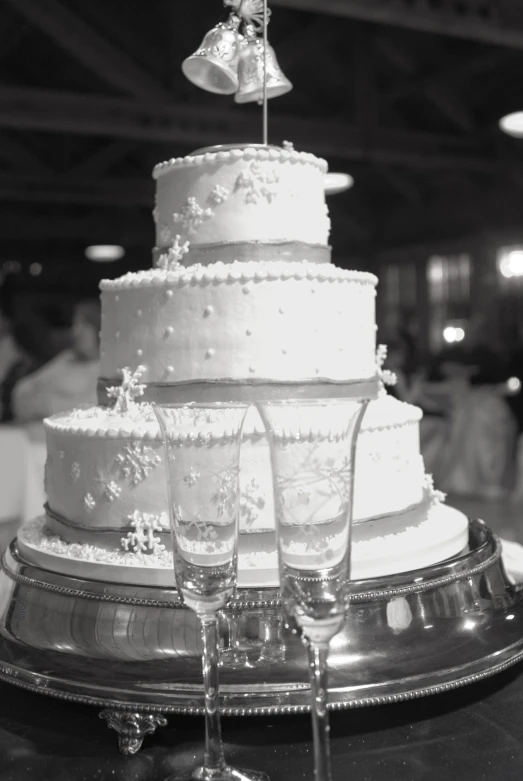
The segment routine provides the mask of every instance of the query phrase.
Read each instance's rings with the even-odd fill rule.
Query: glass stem
[[[225,768],[225,762],[222,742],[219,706],[218,640],[217,625],[217,616],[213,614],[200,616],[202,630],[203,650],[202,660],[205,703],[205,753],[204,766],[208,771]]]
[[[316,645],[310,642],[308,646],[310,684],[312,693],[311,704],[315,771],[314,773],[315,781],[331,781],[329,730],[329,718],[327,706],[328,689],[327,670],[328,644]]]

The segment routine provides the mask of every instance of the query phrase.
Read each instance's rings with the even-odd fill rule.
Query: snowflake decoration
[[[153,534],[163,530],[160,520],[160,516],[135,510],[132,515],[127,516],[132,529],[126,536],[121,538],[121,543],[124,550],[136,553],[140,552],[157,554],[166,549],[165,546],[161,543],[161,539]]]
[[[138,441],[135,441],[125,447],[124,451],[116,457],[116,462],[124,477],[130,480],[131,485],[135,486],[147,478],[150,472],[158,466],[161,462],[161,458],[151,447],[142,444]]]
[[[213,217],[213,211],[209,208],[203,208],[199,205],[194,197],[189,197],[182,208],[181,212],[173,214],[173,220],[175,224],[181,224],[185,231],[189,235],[194,234],[196,230],[204,221]]]
[[[96,501],[92,495],[90,494],[92,493],[87,493],[85,496],[83,501],[85,509],[86,509],[88,513],[93,511],[96,505]]]
[[[110,502],[114,502],[121,495],[122,489],[115,481],[110,481],[105,487],[104,491],[104,495]]]
[[[327,541],[322,533],[319,525],[312,523],[304,523],[297,527],[297,537],[305,546],[305,552],[316,552],[318,553],[326,551],[329,546]]]
[[[165,270],[172,271],[177,269],[181,264],[181,260],[189,251],[190,241],[185,241],[182,245],[180,242],[181,236],[177,234],[167,252],[162,254],[158,260],[157,267]]]
[[[183,519],[182,514],[182,508],[178,506],[174,508],[175,521],[179,526],[183,524],[185,536],[188,536],[188,532],[192,529],[194,529],[198,540],[216,540],[218,535],[214,526],[201,519],[200,513],[190,520]]]
[[[445,501],[446,497],[445,493],[435,488],[434,483],[433,476],[426,473],[424,481],[424,488],[429,501],[431,507]]]
[[[281,494],[283,506],[287,510],[299,507],[305,507],[310,504],[312,495],[310,490],[301,486],[297,488],[292,487],[286,487],[281,489]]]
[[[138,381],[145,371],[145,366],[139,365],[133,373],[128,366],[121,370],[122,382],[119,386],[111,386],[107,388],[107,396],[116,400],[112,411],[117,414],[126,414],[132,409],[136,398],[144,394],[146,386]]]
[[[171,231],[170,231],[169,227],[165,225],[161,225],[159,228],[159,237],[162,244],[166,245],[170,243],[172,239]]]
[[[239,470],[231,468],[221,473],[217,476],[218,484],[216,491],[211,497],[211,501],[216,507],[217,516],[220,517],[226,516],[233,517],[236,511],[238,492],[238,474]]]
[[[184,483],[190,488],[194,487],[198,481],[202,473],[196,471],[192,466],[189,472],[184,478]]]
[[[217,184],[213,189],[208,197],[208,201],[211,205],[215,206],[220,205],[226,201],[230,194],[229,189],[221,185]]]
[[[73,483],[76,483],[80,476],[81,471],[80,464],[77,462],[73,462],[70,470],[71,476]]]
[[[245,487],[240,498],[240,511],[242,519],[247,526],[251,526],[258,517],[260,510],[263,510],[266,505],[266,499],[265,495],[260,489],[259,483],[254,477]]]
[[[395,385],[397,379],[395,374],[391,371],[383,368],[387,358],[387,346],[382,344],[377,346],[376,353],[376,358],[377,374],[382,386],[389,385]]]
[[[290,152],[294,151],[294,146],[293,142],[283,140],[282,146],[285,151]]]
[[[267,171],[259,162],[254,161],[251,165],[248,172],[241,172],[236,180],[235,186],[235,190],[245,189],[245,202],[248,204],[257,204],[262,198],[266,199],[268,203],[272,203],[277,194],[277,189],[275,186],[280,181],[276,171],[272,170]]]

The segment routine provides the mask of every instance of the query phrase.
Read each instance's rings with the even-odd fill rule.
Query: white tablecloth
[[[7,426],[0,426],[0,524],[22,523],[41,513],[45,498],[44,485],[43,485],[46,450],[42,427],[38,425],[29,427]]]

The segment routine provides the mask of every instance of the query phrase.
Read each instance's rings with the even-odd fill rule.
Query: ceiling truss
[[[427,0],[271,0],[272,5],[292,9],[351,18],[382,24],[398,26],[421,31],[462,38],[523,50],[523,21],[516,5],[509,0],[463,0],[459,3],[447,0],[432,4]]]

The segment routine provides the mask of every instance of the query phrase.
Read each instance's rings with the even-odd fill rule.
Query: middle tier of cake
[[[376,374],[375,277],[371,274],[340,269],[330,264],[276,261],[271,263],[253,262],[216,263],[206,266],[177,267],[172,270],[157,269],[128,274],[118,279],[102,281],[101,401],[105,401],[104,389],[120,382],[122,370],[144,368],[140,380],[148,385],[145,400],[158,400],[155,390],[163,389],[162,400],[189,401],[199,398],[193,385],[236,384],[250,386],[270,383],[325,385],[335,387],[331,395],[345,395],[341,386],[374,380]],[[190,384],[190,398],[179,398],[179,388]],[[165,395],[165,388],[178,388],[171,397]]]

